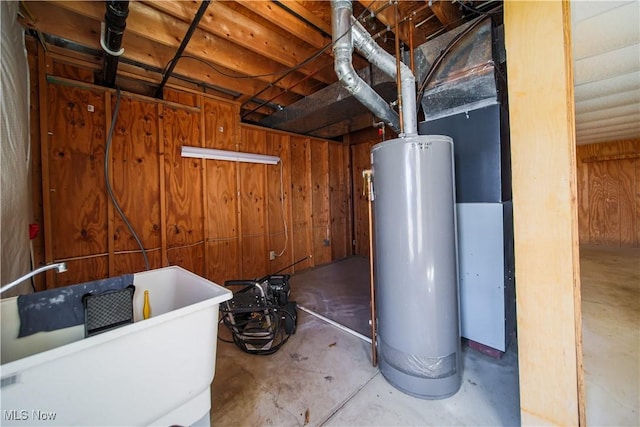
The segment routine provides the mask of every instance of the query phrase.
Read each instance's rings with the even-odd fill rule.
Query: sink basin
[[[80,325],[49,332],[41,332],[17,339],[20,322],[16,297],[1,300],[1,378],[0,401],[3,426],[18,425],[141,425],[209,425],[210,385],[214,378],[219,304],[233,297],[229,290],[177,266],[173,266],[134,274],[134,323],[84,339],[84,326]],[[142,315],[144,290],[149,290],[152,317],[143,321]]]

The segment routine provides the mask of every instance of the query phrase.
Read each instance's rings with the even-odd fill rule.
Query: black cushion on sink
[[[113,290],[119,290],[133,284],[133,275],[129,274],[117,277],[82,283],[20,296],[17,301],[20,320],[20,328],[18,337],[24,337],[39,332],[55,330],[83,324],[84,320],[84,309],[82,301],[83,295],[90,293],[98,293]]]

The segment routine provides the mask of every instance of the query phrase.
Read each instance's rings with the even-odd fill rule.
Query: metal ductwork
[[[400,133],[399,116],[388,104],[385,100],[360,78],[353,67],[352,60],[353,44],[351,20],[352,16],[352,5],[350,0],[332,0],[332,29],[334,45],[333,49],[335,61],[334,68],[341,84],[363,104],[378,117],[390,126],[395,132]]]
[[[366,29],[354,17],[350,17],[353,23],[352,30],[352,37],[354,46],[358,52],[362,54],[369,62],[394,79],[397,79],[397,68],[396,59],[376,43]],[[409,67],[400,61],[400,72],[402,97],[403,101],[402,115],[404,127],[403,131],[405,136],[417,135],[417,123],[416,98],[415,78]]]
[[[105,86],[114,87],[119,59],[125,50],[121,47],[123,35],[126,27],[126,21],[129,11],[129,0],[120,1],[112,0],[106,2],[105,22],[103,24],[100,42],[105,54],[102,76],[102,81]]]

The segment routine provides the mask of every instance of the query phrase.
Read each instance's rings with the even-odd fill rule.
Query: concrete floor
[[[581,285],[583,328],[583,348],[586,397],[586,414],[588,426],[621,425],[640,426],[640,249],[591,247],[583,246],[581,250]]]
[[[243,353],[232,344],[218,343],[216,376],[212,388],[212,426],[252,426],[261,425],[293,426],[346,425],[352,426],[439,425],[518,425],[520,421],[516,340],[500,360],[492,359],[463,345],[463,380],[461,390],[451,398],[435,401],[422,400],[403,394],[388,384],[377,368],[371,366],[370,344],[319,319],[299,310],[298,332],[275,355],[256,356]],[[640,343],[640,250],[582,247],[581,254],[583,325],[583,343],[588,425],[639,425]],[[300,273],[291,279],[293,299],[301,305],[370,337],[368,302],[368,262],[366,258],[352,258]],[[228,332],[221,327],[220,335],[229,339]]]
[[[371,344],[300,310],[297,333],[275,354],[270,356],[256,356],[243,353],[232,344],[218,342],[217,369],[212,391],[212,425],[227,426],[261,426],[265,425],[292,426],[347,425],[351,426],[442,425],[519,425],[519,400],[517,370],[517,346],[515,342],[501,360],[493,359],[468,348],[463,347],[463,378],[461,390],[449,399],[434,401],[422,400],[406,395],[389,385],[377,368],[371,366]],[[291,281],[292,296],[299,304],[369,336],[368,259],[354,257],[349,259],[297,274]],[[229,333],[221,327],[220,335],[228,339]]]
[[[519,425],[519,413],[516,351],[511,351],[501,360],[495,360],[467,348],[463,350],[463,382],[460,391],[450,399],[435,401],[420,400],[404,394],[393,388],[370,363],[370,344],[304,312],[299,312],[299,330],[277,353],[270,356],[256,356],[243,353],[232,344],[219,343],[218,347],[216,375],[212,389],[212,426],[305,426],[333,425],[366,426],[432,425]]]

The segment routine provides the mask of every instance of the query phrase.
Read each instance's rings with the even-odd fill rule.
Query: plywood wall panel
[[[601,176],[604,193],[604,207],[599,211],[603,213],[602,223],[604,226],[604,242],[608,245],[615,245],[620,243],[620,208],[619,185],[619,169],[614,162],[603,162],[602,167],[603,172]]]
[[[245,163],[239,163],[238,166],[240,174],[240,186],[241,222],[242,226],[241,231],[242,236],[246,236],[265,235],[265,183],[266,165]]]
[[[207,160],[205,174],[206,191],[205,198],[207,218],[205,220],[207,258],[205,268],[207,277],[217,283],[222,283],[226,280],[237,279],[240,275],[240,240],[238,186],[238,164],[233,162]],[[237,106],[205,97],[202,104],[203,112],[204,146],[208,148],[228,150],[236,150]]]
[[[505,1],[504,9],[505,46],[509,53],[508,74],[513,201],[515,263],[517,289],[518,359],[521,422],[522,426],[543,425],[586,425],[582,345],[576,177],[575,136],[570,2]]]
[[[160,220],[160,200],[158,152],[157,106],[153,103],[128,98],[121,98],[118,115],[112,140],[111,153],[113,169],[111,178],[114,195],[122,210],[146,249],[159,248],[161,227]],[[121,217],[116,212],[114,236],[115,251],[138,250],[139,246]],[[115,110],[116,99],[112,97],[113,110]]]
[[[165,87],[163,90],[163,99],[167,101],[174,102],[183,105],[188,106],[195,107],[199,106],[198,101],[198,95],[194,93],[187,92],[181,91],[174,89]]]
[[[578,216],[579,238],[581,244],[587,244],[591,243],[591,239],[589,230],[590,224],[590,220],[589,203],[590,199],[589,170],[586,164],[578,160],[577,163],[577,179],[578,201]]]
[[[577,150],[577,167],[579,206],[579,224],[580,242],[612,246],[627,246],[636,247],[640,246],[640,213],[640,184],[638,176],[640,165],[640,140],[625,140],[608,143],[579,146]]]
[[[290,274],[294,272],[293,268],[285,268],[294,263],[292,256],[292,250],[293,244],[290,232],[288,232],[286,237],[284,233],[271,234],[267,242],[269,251],[274,250],[276,253],[276,259],[268,261],[268,273],[274,273],[279,270],[282,273]]]
[[[348,225],[350,214],[348,200],[348,186],[350,181],[348,165],[348,154],[349,147],[341,144],[329,144],[329,186],[330,208],[331,240],[332,260],[342,259],[347,256],[349,252],[351,237],[349,233]]]
[[[164,142],[167,216],[167,243],[169,248],[191,244],[202,241],[204,237],[204,233],[202,185],[202,160],[193,158],[181,158],[181,145],[199,145],[200,138],[199,119],[199,114],[186,110],[165,106],[163,110],[163,132]]]
[[[353,195],[352,195],[354,214],[354,224],[355,254],[365,256],[369,256],[369,241],[368,204],[366,196],[363,193],[363,184],[362,171],[371,168],[370,158],[371,160],[370,151],[371,147],[377,143],[377,141],[371,141],[351,146],[352,153]]]
[[[589,193],[589,216],[590,220],[589,225],[590,241],[595,244],[606,244],[606,214],[605,210],[606,200],[606,190],[605,186],[606,178],[606,165],[602,162],[592,163],[590,170],[589,183],[590,188]]]
[[[104,256],[99,256],[74,260],[70,260],[66,261],[67,265],[67,271],[63,273],[59,273],[55,275],[56,287],[71,285],[91,281],[103,279],[108,277],[108,258],[105,254]]]
[[[313,244],[314,264],[319,265],[327,263],[331,261],[331,248],[330,221],[329,214],[330,210],[329,197],[329,162],[328,141],[322,141],[312,140],[310,145],[311,149],[311,175],[312,197],[312,212]]]
[[[237,216],[238,205],[236,185],[236,179],[237,167],[236,163],[223,161],[211,160],[207,160],[206,178],[207,180],[207,192],[205,199],[208,206],[206,223],[207,225],[207,238],[211,239],[230,238],[237,238],[238,231]]]
[[[260,235],[256,236],[243,236],[242,239],[242,279],[252,279],[261,277],[269,273],[268,262],[268,251],[266,247],[266,241],[265,236]]]
[[[166,265],[178,265],[219,282],[232,279],[258,277],[279,270],[308,255],[316,255],[295,267],[297,271],[344,256],[347,237],[343,229],[351,227],[348,207],[349,181],[344,174],[349,173],[348,146],[251,126],[239,126],[239,105],[192,94],[166,92],[169,103],[123,92],[116,123],[111,154],[111,179],[117,199],[147,248],[151,269]],[[48,82],[40,76],[47,89],[45,97],[33,84],[34,96],[47,104],[41,130],[36,125],[32,130],[51,133],[44,155],[49,166],[46,179],[37,181],[49,183],[46,190],[51,199],[51,225],[45,248],[51,247],[51,260],[67,260],[74,273],[62,275],[50,287],[140,271],[144,268],[143,258],[136,243],[117,214],[110,216],[104,176],[104,154],[108,109],[115,110],[115,94],[112,90],[69,80]],[[182,145],[245,151],[279,156],[282,160],[277,166],[181,158]],[[271,261],[268,253],[272,250],[283,255]],[[340,249],[334,250],[333,241],[340,242]],[[188,103],[183,109],[178,102]]]
[[[313,255],[312,228],[312,220],[311,216],[312,212],[311,177],[311,159],[310,140],[306,138],[291,136],[291,161],[292,219],[293,247],[293,259],[297,260],[309,255]],[[314,266],[314,261],[312,258],[304,261],[297,265],[295,269],[297,271]]]
[[[266,247],[267,234],[266,229],[266,197],[265,180],[267,167],[276,167],[261,164],[243,163],[238,163],[239,173],[240,214],[241,256],[242,273],[245,278],[258,277],[265,274],[267,267],[268,251]],[[252,152],[264,153],[266,148],[266,136],[264,131],[250,128],[243,128],[241,132],[241,140],[246,141],[251,141]]]
[[[266,154],[280,157],[281,161],[277,166],[267,167],[266,184],[267,201],[268,235],[267,245],[269,251],[275,251],[278,256],[274,260],[270,260],[268,271],[272,273],[294,263],[292,251],[290,203],[291,177],[290,144],[290,139],[289,135],[271,132],[266,132]]]
[[[94,83],[94,75],[93,70],[78,67],[54,61],[53,64],[53,70],[48,74],[52,74],[56,76],[67,78],[79,81],[90,83]]]
[[[235,105],[214,100],[208,98],[204,100],[204,108],[205,147],[210,148],[229,150],[236,150],[236,141],[235,128],[237,117],[237,108]]]
[[[207,242],[209,257],[207,264],[207,268],[208,272],[207,277],[214,282],[223,285],[226,280],[231,280],[240,279],[238,249],[237,239],[225,239],[223,240],[212,240]]]
[[[65,86],[49,85],[48,100],[48,120],[50,136],[49,154],[50,176],[50,188],[42,191],[50,191],[52,228],[55,234],[52,244],[54,258],[59,259],[107,252],[107,201],[105,189],[104,168],[105,125],[104,106],[104,94]],[[93,112],[89,110],[92,105]]]
[[[640,248],[640,159],[636,158],[634,162],[635,166],[635,183],[634,202],[632,202],[635,206],[634,215],[634,219],[636,226],[636,242],[635,246]],[[640,140],[639,143],[639,149],[640,147]],[[640,149],[638,150],[640,153]]]
[[[614,162],[618,177],[618,190],[620,217],[620,246],[638,246],[636,227],[640,226],[636,221],[637,214],[635,211],[636,208],[635,199],[636,186],[638,185],[636,181],[636,166],[637,160],[633,159],[622,159]]]
[[[136,252],[132,253],[116,253],[114,259],[114,264],[115,276],[144,271],[146,267],[143,256],[142,256],[141,252]],[[161,253],[159,249],[151,250],[146,252],[149,263],[150,269],[161,268]]]
[[[629,140],[611,141],[613,142],[583,145],[577,147],[577,155],[579,159],[586,162],[599,161],[603,161],[620,158],[621,156],[636,157],[640,154],[640,139],[627,139]]]
[[[29,51],[28,60],[30,80],[30,89],[29,106],[30,122],[31,178],[32,214],[30,222],[39,226],[40,230],[36,238],[31,241],[33,249],[34,267],[40,267],[46,263],[44,249],[44,234],[42,231],[44,227],[43,195],[42,188],[42,172],[41,153],[40,130],[40,115],[41,111],[40,104],[38,70],[37,46],[34,39],[31,44],[27,39],[27,47]],[[45,275],[37,275],[33,279],[36,290],[40,291],[46,289]],[[46,115],[43,105],[42,113]]]
[[[176,265],[184,268],[192,272],[201,276],[204,276],[204,243],[196,243],[198,244],[174,248],[168,248],[167,255],[170,265]]]

